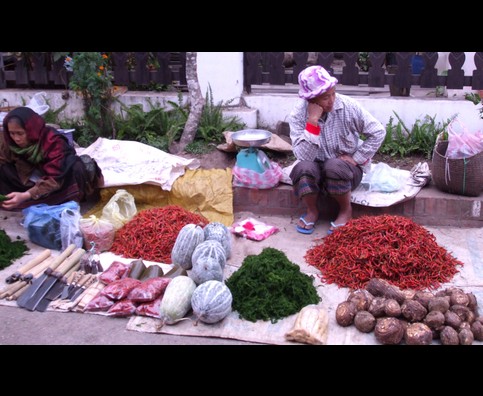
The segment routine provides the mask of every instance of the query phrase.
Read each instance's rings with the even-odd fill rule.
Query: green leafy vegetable
[[[284,253],[274,248],[266,248],[258,255],[251,255],[246,257],[241,266],[225,283],[231,291],[233,298],[232,308],[237,311],[241,318],[254,322],[258,320],[270,320],[273,324],[280,319],[299,312],[305,305],[316,304],[321,300],[313,283],[314,278],[301,272],[299,266],[289,261]]]
[[[23,256],[28,249],[25,243],[25,241],[20,239],[20,237],[17,237],[18,240],[13,242],[4,230],[0,229],[0,270],[12,264],[14,260]]]

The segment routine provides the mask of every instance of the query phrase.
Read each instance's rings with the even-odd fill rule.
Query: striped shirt
[[[355,100],[348,96],[336,93],[336,97],[333,109],[325,119],[319,119],[318,124],[321,129],[320,136],[320,147],[306,140],[304,133],[307,121],[307,101],[303,99],[298,100],[289,116],[290,136],[294,153],[297,159],[313,161],[317,159],[321,161],[331,158],[335,158],[343,154],[351,155],[354,160],[363,167],[364,173],[370,170],[370,161],[381,145],[385,137],[386,132],[384,126]],[[364,140],[360,139],[361,134],[366,138]]]

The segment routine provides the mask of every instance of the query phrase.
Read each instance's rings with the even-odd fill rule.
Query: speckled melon
[[[198,244],[194,250],[192,256],[191,260],[192,264],[200,258],[213,258],[218,262],[222,269],[224,269],[226,264],[226,254],[225,250],[219,241],[215,240],[205,240]]]
[[[210,280],[199,285],[193,292],[191,300],[191,305],[195,316],[197,320],[195,324],[199,321],[210,324],[219,322],[229,315],[232,311],[232,294],[229,288],[222,282],[215,280]]]
[[[187,224],[182,227],[178,234],[172,249],[171,256],[172,263],[186,270],[190,269],[192,266],[192,255],[195,249],[200,243],[204,241],[204,231],[202,227],[194,224]]]
[[[201,284],[211,280],[223,281],[223,270],[220,265],[218,259],[211,257],[205,257],[201,256],[193,261],[193,265],[189,275],[197,285],[201,285]]]
[[[183,319],[192,307],[191,306],[191,301],[192,295],[197,286],[194,281],[194,280],[187,276],[179,275],[170,281],[165,290],[160,305],[159,312],[162,325],[167,324],[174,324]]]
[[[205,240],[216,240],[220,242],[225,250],[226,257],[228,260],[231,256],[232,242],[232,236],[230,231],[227,226],[219,222],[210,222],[203,228],[205,237]]]

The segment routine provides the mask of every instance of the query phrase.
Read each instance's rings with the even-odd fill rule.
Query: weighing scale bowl
[[[272,133],[268,131],[260,129],[246,129],[235,132],[230,136],[235,145],[242,147],[259,147],[269,142],[271,138]]]

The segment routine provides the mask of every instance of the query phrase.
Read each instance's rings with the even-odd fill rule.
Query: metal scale
[[[247,129],[235,132],[234,132],[231,137],[234,144],[240,147],[245,147],[239,151],[236,157],[236,165],[240,167],[249,169],[257,172],[262,173],[271,168],[271,164],[269,159],[267,156],[259,147],[269,142],[272,134],[268,131],[259,129]]]

